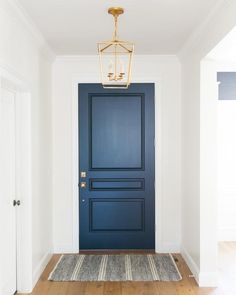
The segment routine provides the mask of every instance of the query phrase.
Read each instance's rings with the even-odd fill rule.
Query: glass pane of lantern
[[[117,88],[126,88],[129,86],[130,80],[131,58],[132,60],[133,45],[128,43],[119,43],[115,44],[103,43],[104,44],[99,44],[99,48],[101,67],[102,82],[104,87]]]

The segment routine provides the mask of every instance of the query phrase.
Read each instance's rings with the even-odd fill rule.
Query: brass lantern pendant
[[[130,84],[131,80],[131,70],[132,60],[134,49],[134,44],[130,42],[118,40],[117,31],[117,24],[119,15],[124,14],[124,9],[120,7],[113,7],[108,9],[108,13],[113,15],[115,24],[115,27],[113,37],[111,41],[98,42],[98,49],[100,61],[100,68],[101,72],[102,84],[104,88],[123,88],[127,89]]]

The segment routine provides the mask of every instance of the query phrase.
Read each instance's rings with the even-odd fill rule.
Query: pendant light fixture
[[[126,41],[119,40],[117,35],[118,19],[119,15],[124,14],[124,9],[120,7],[112,7],[107,10],[109,14],[113,15],[115,27],[113,37],[111,41],[98,42],[98,50],[100,61],[100,68],[101,74],[102,84],[104,88],[126,88],[130,85],[131,79],[131,72],[132,60],[134,49],[134,44],[130,42]]]

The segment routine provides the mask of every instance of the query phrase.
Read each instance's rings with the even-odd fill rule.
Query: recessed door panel
[[[132,178],[126,178],[122,179],[118,178],[98,178],[94,179],[90,179],[90,190],[94,191],[95,190],[100,190],[104,191],[109,190],[113,191],[126,190],[124,191],[131,190],[144,190],[144,179],[138,178],[140,179]]]
[[[80,232],[79,241],[80,249],[155,249],[155,201],[154,182],[155,178],[154,123],[154,84],[150,83],[144,84],[133,84],[127,89],[103,89],[101,84],[79,84],[79,172],[80,193],[79,197],[80,215]]]
[[[144,110],[142,107],[143,99],[141,95],[132,95],[126,96],[118,94],[98,95],[90,95],[89,99],[90,109],[90,152],[90,159],[91,169],[112,170],[116,170],[123,169],[127,170],[132,169],[141,169],[144,165],[142,158],[142,141],[143,137],[142,130],[143,130],[142,125],[144,122]]]
[[[144,209],[143,199],[110,199],[94,199],[90,200],[90,230],[93,231],[142,231],[144,223],[143,221]]]

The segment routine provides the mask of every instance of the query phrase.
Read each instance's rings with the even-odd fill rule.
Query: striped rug
[[[89,255],[70,254],[66,255],[62,255],[54,269],[51,273],[48,279],[52,281],[178,281],[182,279],[181,275],[171,254],[135,255],[137,254],[127,255]]]

